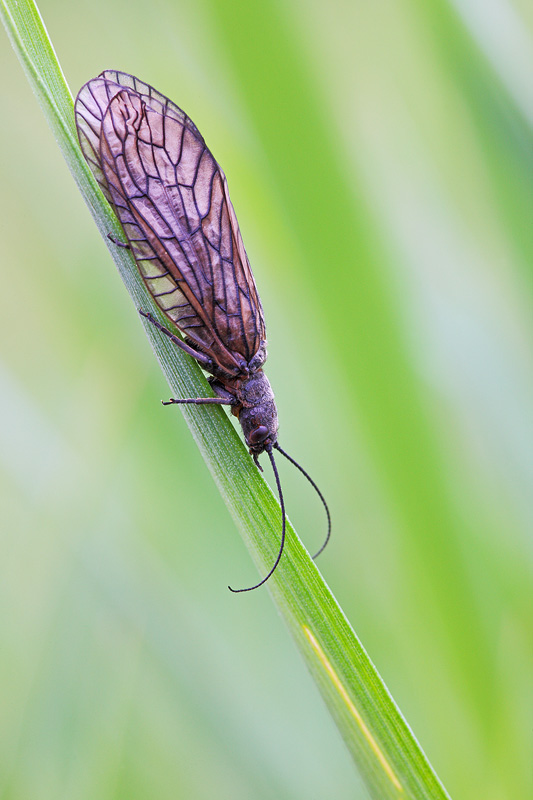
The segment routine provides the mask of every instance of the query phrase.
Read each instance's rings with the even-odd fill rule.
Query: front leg
[[[212,404],[236,406],[238,402],[235,396],[230,393],[216,378],[210,378],[209,382],[213,390],[217,395],[217,397],[182,399],[171,399],[168,401],[162,401],[162,405],[181,404],[188,404],[205,405]]]
[[[180,404],[185,404],[206,405],[210,404],[219,405],[233,405],[234,401],[229,399],[208,397],[209,398],[198,398],[178,399],[172,398],[167,401],[161,401],[163,405]]]
[[[218,379],[214,377],[209,377],[208,381],[211,387],[217,396],[217,397],[222,399],[232,406],[236,406],[239,405],[239,402],[234,394],[232,394],[222,382]]]

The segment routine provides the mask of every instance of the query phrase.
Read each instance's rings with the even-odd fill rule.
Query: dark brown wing
[[[257,353],[254,368],[262,363],[265,332],[263,313],[228,191],[225,177],[193,123],[180,109],[150,87],[126,74],[107,71],[83,87],[76,101],[76,118],[82,151],[106,196],[116,210],[143,278],[154,299],[170,320],[229,374],[238,376]]]

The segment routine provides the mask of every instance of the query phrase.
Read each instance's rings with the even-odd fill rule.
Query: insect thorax
[[[277,441],[278,421],[277,410],[273,392],[267,376],[262,370],[258,370],[246,380],[241,382],[236,393],[241,405],[238,416],[247,444],[251,447],[250,435],[260,426],[266,427],[268,431],[268,436],[262,446],[256,446],[251,448],[261,453],[267,443],[272,445]]]

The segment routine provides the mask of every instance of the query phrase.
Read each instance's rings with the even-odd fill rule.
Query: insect
[[[208,374],[215,397],[168,400],[165,404],[227,404],[240,423],[249,452],[260,470],[259,455],[266,451],[272,466],[280,500],[282,521],[281,542],[274,565],[259,583],[244,589],[229,589],[234,592],[250,591],[264,584],[277,568],[284,549],[286,524],[284,500],[273,450],[277,450],[303,474],[318,493],[326,511],[328,528],[326,539],[315,557],[321,553],[330,538],[331,524],[330,513],[324,497],[311,477],[278,443],[278,418],[273,391],[262,368],[267,356],[264,314],[229,195],[226,178],[191,119],[169,99],[132,75],[108,69],[82,87],[75,102],[76,123],[82,151],[103,192],[121,222],[127,243],[114,242],[131,250],[142,278],[157,306],[183,336],[182,340],[145,310],[138,312],[199,363]]]

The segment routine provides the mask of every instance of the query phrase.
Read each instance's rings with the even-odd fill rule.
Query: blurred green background
[[[191,115],[224,169],[264,305],[269,337],[268,374],[278,399],[281,444],[311,472],[331,504],[335,534],[319,565],[452,797],[491,800],[533,797],[533,499],[533,279],[533,92],[533,7],[524,0],[409,0],[358,2],[127,0],[42,0],[40,8],[72,91],[106,67],[132,72],[169,96]],[[253,583],[257,574],[179,413],[158,403],[169,394],[133,309],[4,35],[2,48],[1,185],[2,256],[0,397],[1,539],[0,580],[0,797],[12,800],[120,798],[366,798],[341,739],[265,591],[235,598],[225,587]],[[281,465],[289,514],[312,551],[325,533],[320,506],[296,471]]]

